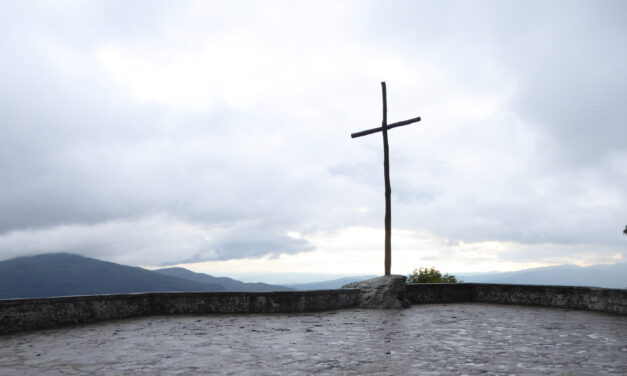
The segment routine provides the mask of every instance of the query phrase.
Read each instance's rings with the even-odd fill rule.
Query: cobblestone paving
[[[467,303],[469,304],[418,305],[404,311],[350,310],[303,314],[172,316],[145,317],[34,332],[0,336],[0,375],[173,375],[426,375],[495,374],[534,375],[554,374],[565,375],[627,375],[627,317],[595,312],[533,307]]]

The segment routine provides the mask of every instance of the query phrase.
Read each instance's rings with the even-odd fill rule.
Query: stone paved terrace
[[[477,303],[415,305],[406,310],[374,310],[352,309],[317,313],[153,316],[111,321],[0,336],[0,375],[210,375],[457,375],[461,374],[568,375],[627,375],[627,316],[605,313],[554,308]]]

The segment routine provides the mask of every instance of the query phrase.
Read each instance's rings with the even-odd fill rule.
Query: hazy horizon
[[[565,264],[506,272],[498,271],[487,271],[470,273],[439,270],[443,274],[455,276],[458,282],[477,283],[494,283],[544,285],[590,286],[622,289],[627,288],[627,262],[609,264],[599,264],[584,266]],[[217,278],[225,277],[234,279],[233,283],[261,283],[291,287],[299,290],[339,288],[347,283],[378,277],[381,274],[359,275],[344,273],[340,274],[291,272],[229,273],[216,272],[206,274],[209,279],[203,279],[187,272],[204,273],[191,266],[180,271],[169,271],[170,267],[166,268],[142,267],[146,270],[154,271],[158,274],[209,283],[222,284]],[[22,256],[8,262],[15,267],[15,262],[21,265],[18,269],[40,269],[32,275],[44,274],[51,278],[49,282],[54,281],[56,277],[63,278],[64,270],[77,270],[86,265],[100,265],[100,271],[117,269],[126,271],[138,269],[122,264],[112,265],[108,262],[69,253],[47,253],[34,256]],[[409,277],[410,272],[401,273]],[[81,273],[74,275],[80,279]],[[47,266],[53,268],[48,271]],[[233,288],[228,281],[229,288]],[[0,265],[5,263],[0,260]]]

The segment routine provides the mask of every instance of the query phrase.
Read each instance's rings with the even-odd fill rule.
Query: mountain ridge
[[[573,264],[565,264],[553,266],[534,268],[511,272],[494,272],[466,275],[462,273],[456,274],[457,279],[470,283],[493,283],[516,284],[549,285],[582,286],[609,288],[618,288],[623,289],[627,288],[627,263],[618,263],[614,264],[599,264],[587,266],[580,266]]]
[[[40,255],[19,257],[0,262],[0,299],[85,295],[149,292],[214,291],[224,291],[223,287],[219,285],[191,281],[175,277],[162,275],[142,268],[118,264],[68,253],[49,253]]]
[[[0,262],[0,299],[84,295],[149,292],[218,291],[262,292],[275,291],[336,289],[348,283],[376,277],[373,275],[352,276],[314,282],[280,285],[261,283],[247,283],[227,277],[216,277],[182,268],[167,268],[151,270],[114,263],[67,253],[49,253],[33,256],[24,256]],[[465,274],[455,272],[456,278],[465,282],[546,285],[586,286],[627,289],[627,262],[616,264],[599,264],[585,267],[569,264],[523,270],[512,272],[496,272]]]
[[[316,282],[304,283],[292,284],[286,285],[300,291],[305,290],[317,290],[334,289],[338,289],[345,285],[349,283],[362,281],[368,279],[378,277],[375,275],[364,275],[360,276],[353,276],[345,277],[329,280],[320,281]]]
[[[252,283],[248,283],[240,281],[227,277],[217,277],[204,273],[197,273],[184,268],[176,267],[167,268],[152,270],[155,272],[165,275],[172,276],[198,282],[217,284],[223,286],[226,291],[251,292],[289,291],[293,291],[295,289],[280,285],[273,285],[260,282]]]

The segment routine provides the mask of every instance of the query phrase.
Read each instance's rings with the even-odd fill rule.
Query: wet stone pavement
[[[0,336],[0,375],[195,375],[462,375],[496,374],[531,375],[627,375],[627,316],[576,310],[474,303],[416,305],[406,310],[364,310],[358,309],[301,314],[204,315],[200,316],[156,316],[89,324],[78,326]]]

